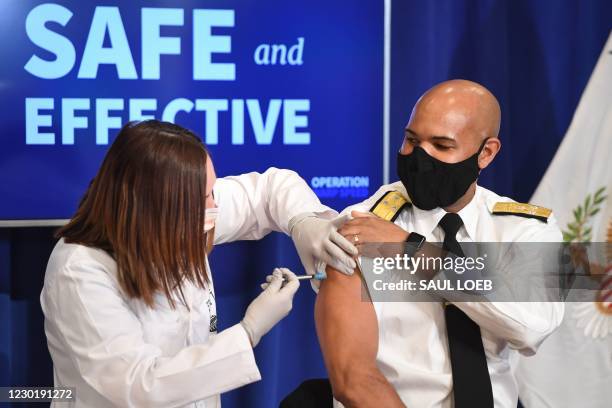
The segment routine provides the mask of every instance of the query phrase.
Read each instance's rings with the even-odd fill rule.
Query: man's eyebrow
[[[436,135],[431,137],[432,140],[437,141],[444,141],[448,142],[457,143],[456,142],[455,138],[449,136],[441,135]],[[409,134],[413,136],[418,138],[419,137],[417,133],[409,128],[405,128],[404,131]]]
[[[437,141],[446,141],[454,143],[456,143],[456,139],[448,136],[441,135],[439,136],[432,136],[431,139]]]

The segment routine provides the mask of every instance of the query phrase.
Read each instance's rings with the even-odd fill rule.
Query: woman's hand
[[[345,274],[351,275],[356,265],[352,257],[357,254],[357,248],[336,231],[349,217],[337,217],[333,220],[329,220],[315,216],[314,214],[304,213],[292,218],[289,224],[292,238],[307,274],[313,275],[318,271],[316,267],[318,261],[324,263]]]
[[[293,272],[286,268],[277,268],[273,272],[268,285],[262,293],[255,299],[251,303],[248,307],[241,323],[248,335],[252,345],[254,347],[258,344],[262,336],[266,334],[275,325],[287,315],[292,308],[292,304],[293,298],[299,287],[299,281]],[[283,280],[283,275],[287,280],[286,284],[282,286]]]

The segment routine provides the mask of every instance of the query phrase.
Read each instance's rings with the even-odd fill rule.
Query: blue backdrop
[[[120,2],[70,1],[43,4],[40,0],[10,1],[0,9],[0,38],[9,39],[0,48],[2,91],[0,102],[0,122],[4,130],[0,152],[0,194],[11,198],[0,202],[0,220],[21,219],[70,219],[85,188],[94,176],[118,128],[127,121],[154,118],[176,122],[197,132],[210,148],[218,175],[237,174],[271,167],[292,168],[310,182],[313,178],[346,176],[353,177],[353,188],[333,189],[313,183],[334,206],[345,206],[368,195],[368,184],[379,185],[382,180],[382,147],[383,109],[383,4],[375,0],[362,1],[359,5],[347,0],[272,1],[236,0]],[[336,152],[345,150],[351,140],[350,156],[338,157]]]
[[[401,140],[403,127],[417,97],[436,82],[458,77],[479,81],[489,87],[498,97],[502,106],[502,150],[495,163],[481,178],[481,184],[521,201],[528,200],[554,153],[568,126],[577,103],[612,26],[612,4],[605,0],[581,1],[468,1],[392,1],[391,121],[391,175],[394,180],[394,157]],[[0,385],[48,385],[52,383],[51,366],[46,347],[38,299],[47,258],[53,244],[50,228],[0,229]],[[263,377],[262,381],[223,395],[223,403],[229,407],[276,407],[279,401],[305,378],[326,376],[316,338],[312,319],[314,295],[308,288],[302,288],[297,295],[293,312],[262,341],[255,352]],[[258,292],[257,283],[275,266],[282,264],[299,270],[298,258],[287,237],[273,234],[260,242],[225,245],[214,249],[212,258],[221,328],[230,326],[240,319],[248,303]],[[349,134],[328,135],[345,147],[347,156],[356,148]],[[381,164],[379,155],[372,155],[373,169]],[[244,157],[240,151],[232,156],[238,161]],[[317,161],[317,151],[308,160]]]

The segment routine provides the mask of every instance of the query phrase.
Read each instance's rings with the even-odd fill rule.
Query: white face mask
[[[216,221],[218,214],[218,207],[213,207],[215,208],[207,208],[205,211],[205,225],[204,223],[205,232],[209,232],[211,230],[215,227]]]

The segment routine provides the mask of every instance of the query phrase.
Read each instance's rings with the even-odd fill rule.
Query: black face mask
[[[478,177],[480,170],[478,166],[478,155],[482,150],[486,141],[486,138],[476,153],[463,161],[455,163],[447,163],[430,156],[423,148],[416,146],[410,154],[404,155],[398,152],[397,163],[397,172],[400,179],[407,191],[414,205],[423,210],[429,210],[439,207],[446,207],[454,203],[464,195],[470,186]]]

